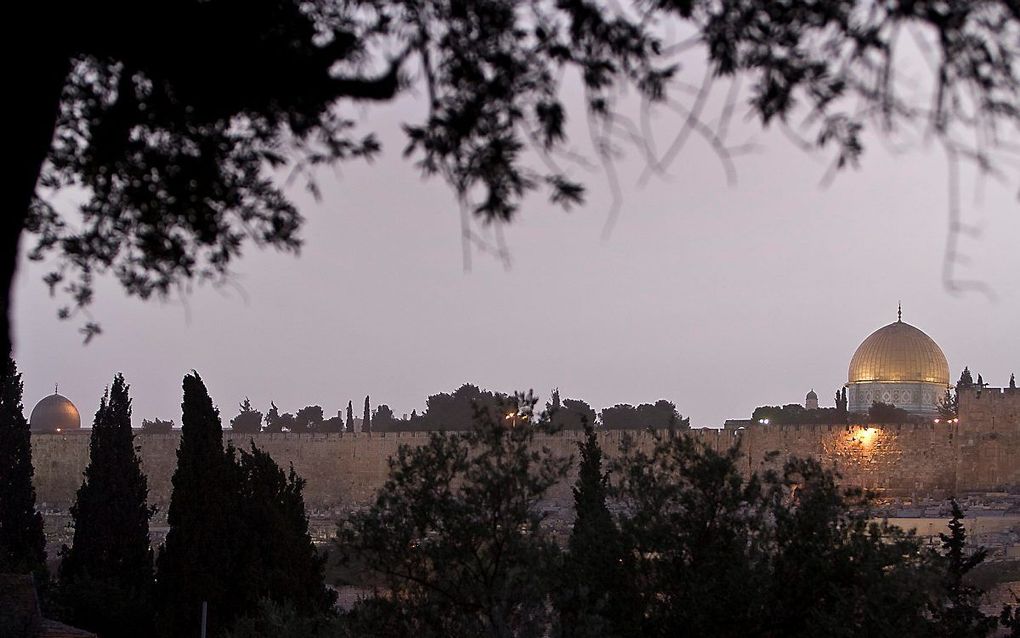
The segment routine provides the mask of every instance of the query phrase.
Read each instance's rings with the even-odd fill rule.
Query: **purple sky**
[[[328,416],[369,394],[373,404],[388,403],[398,415],[424,409],[425,396],[470,382],[501,391],[534,388],[544,401],[552,388],[600,407],[669,398],[697,426],[719,427],[725,418],[746,418],[757,405],[801,402],[812,387],[829,406],[855,349],[872,331],[894,320],[902,298],[905,320],[924,330],[944,348],[955,380],[965,364],[994,385],[1005,385],[1011,371],[1020,372],[1020,214],[1015,187],[987,181],[979,198],[969,179],[963,201],[965,218],[983,231],[978,237],[963,239],[962,252],[971,260],[957,272],[988,284],[997,297],[949,294],[941,280],[947,225],[946,169],[936,146],[896,157],[871,141],[861,170],[842,173],[829,188],[818,187],[826,166],[775,134],[742,122],[734,138],[753,136],[761,149],[737,160],[738,184],[728,188],[720,165],[706,145],[694,138],[673,164],[670,177],[636,185],[643,164],[632,150],[619,163],[624,192],[620,219],[609,239],[601,238],[611,195],[602,176],[576,171],[590,186],[588,205],[567,214],[535,197],[505,234],[513,262],[509,271],[492,256],[475,254],[470,272],[463,271],[458,212],[452,194],[441,181],[423,182],[411,163],[401,158],[400,122],[418,116],[420,105],[412,98],[370,112],[367,122],[383,139],[384,155],[372,165],[350,164],[319,176],[324,198],[317,203],[296,187],[292,192],[307,220],[300,258],[252,249],[236,265],[236,288],[198,287],[182,303],[129,300],[111,280],[100,283],[92,312],[106,332],[86,347],[81,344],[78,321],[58,322],[38,264],[21,265],[15,298],[16,356],[24,374],[26,412],[57,383],[90,424],[101,393],[116,371],[122,371],[133,388],[135,423],[152,416],[180,420],[181,376],[194,367],[201,373],[227,422],[246,395],[263,412],[273,399],[285,412],[320,403]],[[662,118],[660,149],[679,122]],[[586,131],[576,127],[573,135],[583,149]]]

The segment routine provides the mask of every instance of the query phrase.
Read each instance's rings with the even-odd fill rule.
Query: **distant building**
[[[76,432],[81,430],[81,421],[79,412],[75,405],[68,399],[55,391],[52,395],[46,397],[37,403],[30,416],[30,428],[32,432],[43,433],[57,433]]]
[[[724,430],[734,430],[743,429],[750,426],[753,422],[751,419],[729,419],[724,422]]]
[[[819,406],[818,405],[818,396],[812,388],[806,396],[805,403],[805,409],[810,410],[817,410]]]
[[[938,415],[938,404],[949,387],[950,372],[946,357],[936,342],[921,330],[902,321],[901,309],[897,321],[877,330],[861,343],[851,359],[846,386],[850,412],[867,413],[874,402],[891,404],[912,414],[933,417]]]

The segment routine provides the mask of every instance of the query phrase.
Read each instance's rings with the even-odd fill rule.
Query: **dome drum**
[[[921,382],[908,383],[894,382],[860,382],[848,385],[848,410],[853,413],[867,413],[874,402],[890,404],[916,415],[933,417],[938,415],[938,403],[944,396],[946,385]]]

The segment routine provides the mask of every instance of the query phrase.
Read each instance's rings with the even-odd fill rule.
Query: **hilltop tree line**
[[[466,383],[451,393],[436,393],[427,398],[425,411],[420,414],[416,411],[398,418],[387,404],[381,404],[372,409],[369,396],[365,397],[361,421],[354,421],[353,402],[348,402],[345,414],[341,412],[334,417],[324,418],[323,408],[318,405],[307,406],[294,413],[281,413],[274,401],[265,413],[254,408],[247,396],[239,406],[239,412],[229,421],[232,431],[245,433],[268,432],[318,433],[363,432],[464,431],[471,429],[475,419],[475,411],[480,408],[490,412],[494,418],[507,418],[509,412],[503,409],[513,401],[512,396]],[[554,390],[546,407],[554,424],[560,429],[581,430],[587,425],[607,430],[654,429],[689,429],[690,421],[679,413],[674,403],[661,399],[652,404],[616,404],[597,412],[585,401],[578,399],[560,399],[559,390]],[[142,430],[147,433],[164,433],[173,430],[173,421],[156,419],[142,421]],[[524,417],[516,414],[511,418],[517,424],[524,423]]]
[[[657,431],[652,448],[637,448],[628,435],[608,459],[591,424],[579,444],[572,527],[562,534],[549,522],[549,489],[567,478],[575,460],[536,445],[535,435],[556,430],[553,410],[536,411],[536,398],[519,394],[491,407],[477,406],[469,431],[432,433],[423,446],[402,446],[391,462],[390,476],[370,506],[342,517],[330,548],[341,564],[373,587],[349,612],[338,611],[324,577],[324,558],[311,543],[302,496],[304,482],[291,468],[287,473],[263,450],[223,448],[220,417],[197,372],[183,381],[182,430],[164,543],[154,552],[149,543],[147,487],[132,440],[130,388],[120,374],[101,399],[94,418],[89,461],[72,509],[74,540],[62,549],[55,579],[42,588],[48,614],[97,633],[102,638],[145,635],[177,637],[198,636],[204,605],[208,635],[221,638],[290,637],[314,638],[407,637],[574,638],[668,636],[822,636],[894,635],[900,638],[988,638],[999,629],[1020,632],[1020,611],[1008,605],[995,617],[981,612],[981,593],[967,578],[986,554],[967,545],[963,511],[953,502],[953,517],[938,549],[926,547],[916,536],[872,517],[869,495],[837,487],[837,477],[814,461],[790,459],[781,470],[745,478],[739,470],[739,451],[715,452],[674,429]],[[20,376],[9,360],[0,380],[0,451],[15,450],[0,457],[0,572],[34,572],[38,583],[48,583],[41,518],[35,510],[28,426],[22,413]],[[506,415],[523,414],[533,427],[517,427]]]
[[[826,408],[808,409],[799,404],[788,404],[780,406],[759,406],[752,412],[751,419],[754,423],[782,425],[869,423],[884,424],[927,422],[931,419],[912,415],[907,411],[890,404],[875,401],[866,414],[849,413],[846,388],[842,388],[835,393],[835,408]],[[979,392],[988,385],[978,373],[976,382],[969,368],[965,367],[957,383],[952,387],[947,389],[937,406],[940,419],[951,419],[957,417],[959,401],[958,397],[960,392],[966,389],[977,388]],[[1008,388],[1016,389],[1015,375],[1011,373]]]

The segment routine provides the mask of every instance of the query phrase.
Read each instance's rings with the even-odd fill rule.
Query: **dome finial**
[[[898,322],[902,322],[902,303],[898,301]]]
[[[58,394],[58,389],[59,387],[57,383],[55,383],[55,388],[54,393],[55,395]]]

